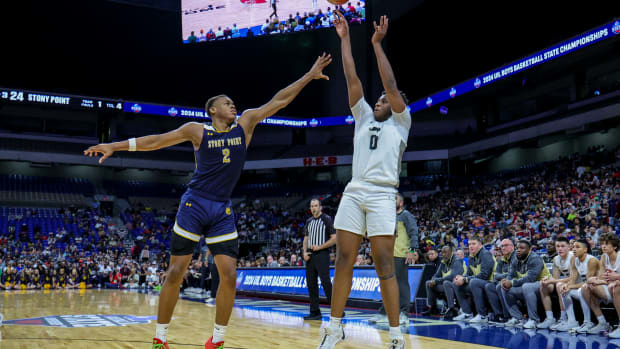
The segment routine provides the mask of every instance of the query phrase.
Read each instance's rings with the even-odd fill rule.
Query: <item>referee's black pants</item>
[[[319,287],[317,278],[320,277],[322,286],[329,303],[331,306],[332,286],[330,275],[330,268],[329,270],[330,256],[329,249],[325,249],[320,251],[312,253],[306,264],[306,277],[310,301],[310,313],[316,313],[320,312],[319,303]]]

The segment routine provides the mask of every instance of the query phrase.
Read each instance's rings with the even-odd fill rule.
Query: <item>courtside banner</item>
[[[287,267],[283,268],[239,268],[237,271],[237,278],[236,285],[238,290],[243,291],[268,292],[295,295],[308,296],[308,292],[305,268]],[[353,280],[350,298],[380,301],[381,299],[379,279],[374,268],[354,268],[353,273]],[[409,267],[409,282],[411,289],[411,301],[413,302],[423,270],[423,265]],[[330,267],[330,276],[333,283],[334,269]],[[326,296],[321,286],[319,290],[321,296]]]

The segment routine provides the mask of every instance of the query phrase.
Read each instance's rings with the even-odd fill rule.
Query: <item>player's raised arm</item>
[[[203,125],[196,122],[190,122],[183,125],[177,129],[163,134],[153,135],[146,136],[113,143],[104,143],[89,147],[88,149],[84,150],[84,155],[92,157],[101,154],[102,156],[99,160],[100,164],[109,157],[116,151],[149,151],[161,149],[187,141],[191,141],[195,148],[201,143]]]
[[[398,113],[402,113],[407,106],[397,86],[395,77],[389,61],[382,47],[381,42],[387,33],[389,20],[386,16],[382,16],[379,25],[375,22],[373,22],[375,30],[371,40],[372,44],[377,60],[380,76],[388,99],[394,112]]]
[[[323,74],[323,69],[333,61],[330,55],[324,53],[318,57],[311,69],[298,80],[280,91],[267,103],[259,108],[246,110],[237,121],[243,128],[246,135],[246,143],[249,144],[254,129],[258,123],[267,118],[274,115],[276,112],[290,104],[307,84],[314,79],[322,79],[329,80],[329,77]]]
[[[345,76],[347,84],[349,99],[349,104],[352,108],[363,96],[363,89],[362,84],[357,74],[354,60],[352,54],[351,43],[348,24],[346,18],[339,11],[335,11],[336,19],[334,20],[334,24],[337,33],[341,40],[341,51]]]

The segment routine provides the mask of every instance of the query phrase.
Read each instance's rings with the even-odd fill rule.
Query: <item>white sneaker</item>
[[[591,328],[585,333],[590,334],[598,334],[604,331],[608,333],[611,329],[611,327],[608,323],[604,322],[606,323],[599,323]]]
[[[540,329],[547,329],[551,327],[556,323],[555,319],[551,317],[547,317],[543,322],[537,324],[537,328]]]
[[[483,316],[479,314],[476,315],[476,316],[468,320],[468,322],[473,324],[478,323],[488,323],[488,320],[486,316]]]
[[[327,327],[321,328],[321,344],[316,349],[333,349],[336,344],[344,339],[345,337],[342,325],[339,325],[337,330],[332,330],[329,326]]]
[[[575,332],[580,333],[587,333],[591,328],[595,327],[594,323],[591,322],[591,321],[587,321],[583,323],[579,328],[575,329]]]
[[[616,339],[620,339],[620,326],[608,334],[608,337],[611,338]]]
[[[455,321],[466,321],[472,318],[474,316],[471,314],[462,313],[453,319]]]
[[[533,329],[537,328],[537,323],[533,319],[529,319],[528,321],[523,324],[523,328],[528,329]]]
[[[576,321],[573,322],[569,321],[562,321],[562,323],[554,329],[557,331],[564,332],[566,332],[576,329],[580,327],[578,322]]]
[[[503,325],[506,327],[518,327],[520,321],[515,318],[511,318]]]
[[[557,331],[557,328],[562,325],[562,324],[567,321],[559,320],[554,323],[554,324],[549,327],[549,330],[553,331]]]
[[[391,343],[389,344],[388,349],[405,349],[405,345],[406,343],[404,339],[404,338],[402,339],[392,339]]]
[[[409,323],[409,318],[407,314],[403,312],[400,312],[399,317],[399,324],[402,325],[408,325]]]

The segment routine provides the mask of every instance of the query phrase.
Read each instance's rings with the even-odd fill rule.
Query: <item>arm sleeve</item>
[[[542,270],[543,266],[543,262],[541,258],[529,258],[527,265],[528,270],[526,275],[522,278],[514,279],[512,283],[514,287],[519,287],[526,283],[530,283],[535,281]]]
[[[419,246],[419,234],[418,230],[417,221],[415,217],[411,213],[407,211],[405,214],[406,219],[404,221],[405,226],[407,233],[410,238],[410,249],[417,249]]]

